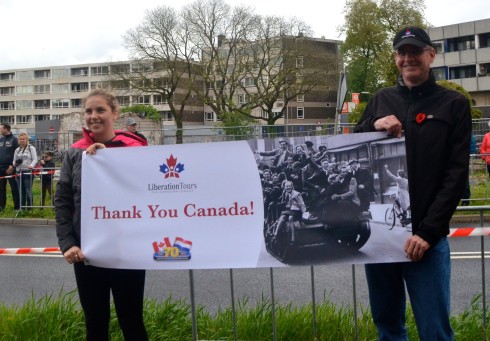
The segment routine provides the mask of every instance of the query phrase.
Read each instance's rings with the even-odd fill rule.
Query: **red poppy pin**
[[[426,115],[423,113],[419,113],[417,114],[415,119],[418,124],[420,124],[426,120]]]

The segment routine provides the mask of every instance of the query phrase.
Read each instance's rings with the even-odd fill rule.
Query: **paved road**
[[[10,305],[23,303],[33,295],[37,298],[47,294],[72,291],[76,288],[72,268],[59,256],[52,256],[0,256],[0,302]],[[481,293],[482,282],[481,275],[481,261],[479,257],[481,242],[479,237],[451,239],[453,264],[452,291],[453,295],[452,308],[454,314],[466,309],[474,296]],[[353,269],[351,265],[322,265],[314,267],[315,295],[317,302],[325,298],[339,305],[352,305],[352,283]],[[207,307],[212,313],[221,307],[230,307],[230,270],[194,270],[194,277],[196,302]],[[273,272],[275,297],[282,303],[302,304],[311,302],[311,269],[308,265],[289,268],[275,268]],[[57,246],[54,226],[31,226],[4,224],[0,226],[0,248]],[[189,271],[148,271],[146,287],[146,297],[162,300],[171,295],[175,299],[190,299]],[[263,296],[270,297],[270,268],[260,269],[237,269],[233,271],[235,298],[247,298],[252,305]],[[367,306],[368,300],[363,267],[358,265],[354,269],[358,303]],[[485,249],[488,254],[490,242],[485,236]],[[384,227],[373,228],[373,236],[377,235],[375,229]],[[487,267],[486,281],[490,280]],[[487,259],[484,265],[489,266]]]

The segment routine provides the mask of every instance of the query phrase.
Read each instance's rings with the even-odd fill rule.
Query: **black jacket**
[[[404,84],[400,75],[397,86],[382,89],[370,100],[360,121],[355,128],[355,132],[363,132],[374,131],[374,121],[384,116],[395,115],[402,123],[406,140],[407,163],[413,234],[418,235],[432,245],[449,233],[449,222],[457,206],[467,182],[469,166],[469,155],[471,128],[471,113],[468,99],[458,92],[437,85],[431,71],[429,80],[419,86],[408,89]]]
[[[19,145],[16,137],[11,133],[6,136],[0,135],[0,165],[2,168],[6,168],[10,165],[12,165],[15,151]]]

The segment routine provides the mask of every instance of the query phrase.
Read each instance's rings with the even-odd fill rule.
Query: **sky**
[[[143,21],[146,10],[153,9],[163,4],[177,9],[193,0],[139,0],[132,2],[117,0],[86,0],[78,2],[67,0],[0,0],[0,70],[41,67],[127,60],[128,56],[123,46],[122,36],[130,29],[134,28]],[[258,14],[283,16],[287,18],[296,17],[304,21],[312,27],[315,37],[343,40],[337,29],[345,21],[343,12],[345,0],[248,0],[223,0],[232,6],[245,5],[252,7]],[[426,7],[425,12],[426,19],[434,27],[490,18],[490,3],[486,0],[425,0]]]

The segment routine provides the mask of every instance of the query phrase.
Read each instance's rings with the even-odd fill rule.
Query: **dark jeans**
[[[378,330],[378,341],[408,341],[405,321],[406,293],[407,289],[418,330],[419,340],[424,341],[454,341],[454,335],[450,323],[450,279],[451,269],[449,243],[445,237],[426,251],[422,260],[415,262],[366,264],[365,268],[369,292],[369,298],[373,320]]]
[[[87,336],[86,341],[102,341],[109,340],[110,302],[110,293],[111,290],[120,327],[126,341],[144,341],[148,339],[143,320],[143,306],[145,275],[145,270],[130,270],[103,268],[88,266],[82,263],[75,263],[74,267],[76,280],[81,304],[85,315],[85,319]]]
[[[14,207],[15,211],[19,209],[19,192],[17,183],[15,177],[6,179],[4,178],[0,179],[0,210],[5,209],[6,206],[7,180],[10,185]],[[6,174],[7,167],[0,167],[0,177],[8,176],[11,175],[15,175],[15,171],[11,174]]]
[[[50,179],[41,179],[41,206],[45,206],[45,200],[48,193],[51,202],[51,206],[54,206],[54,199],[52,193],[52,185],[53,187],[52,180]]]
[[[33,204],[32,197],[32,191],[33,179],[34,177],[30,171],[29,171],[19,173],[22,174],[16,178],[18,186],[20,190],[20,208],[32,208]]]

